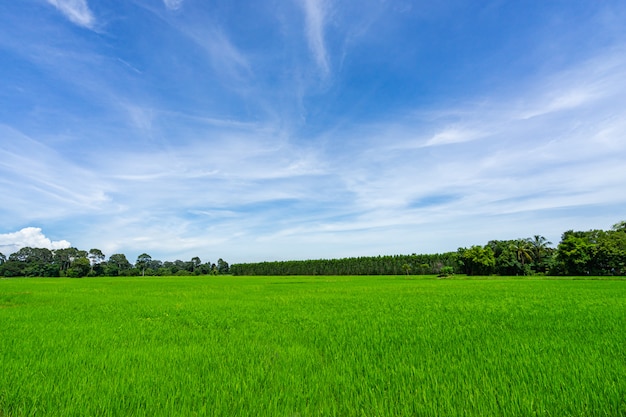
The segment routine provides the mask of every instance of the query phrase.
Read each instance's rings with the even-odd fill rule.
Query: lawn
[[[626,280],[518,279],[437,279],[430,277],[377,276],[373,277],[186,277],[63,279],[0,279],[0,416],[490,416],[626,416]]]

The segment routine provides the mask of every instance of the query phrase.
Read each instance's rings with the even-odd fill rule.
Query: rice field
[[[191,277],[63,279],[0,279],[0,416],[626,416],[626,280],[471,279],[360,277]]]

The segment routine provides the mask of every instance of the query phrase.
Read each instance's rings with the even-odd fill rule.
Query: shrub
[[[450,266],[446,266],[442,267],[438,276],[441,277],[447,277],[454,274],[454,268]]]

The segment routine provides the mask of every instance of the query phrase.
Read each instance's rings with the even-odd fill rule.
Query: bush
[[[442,267],[438,276],[441,277],[447,277],[454,274],[454,268],[450,266],[446,266]]]

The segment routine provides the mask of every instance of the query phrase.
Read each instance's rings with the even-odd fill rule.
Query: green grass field
[[[65,279],[0,279],[0,416],[525,416],[626,416],[626,280],[452,279],[378,277],[194,277]]]

